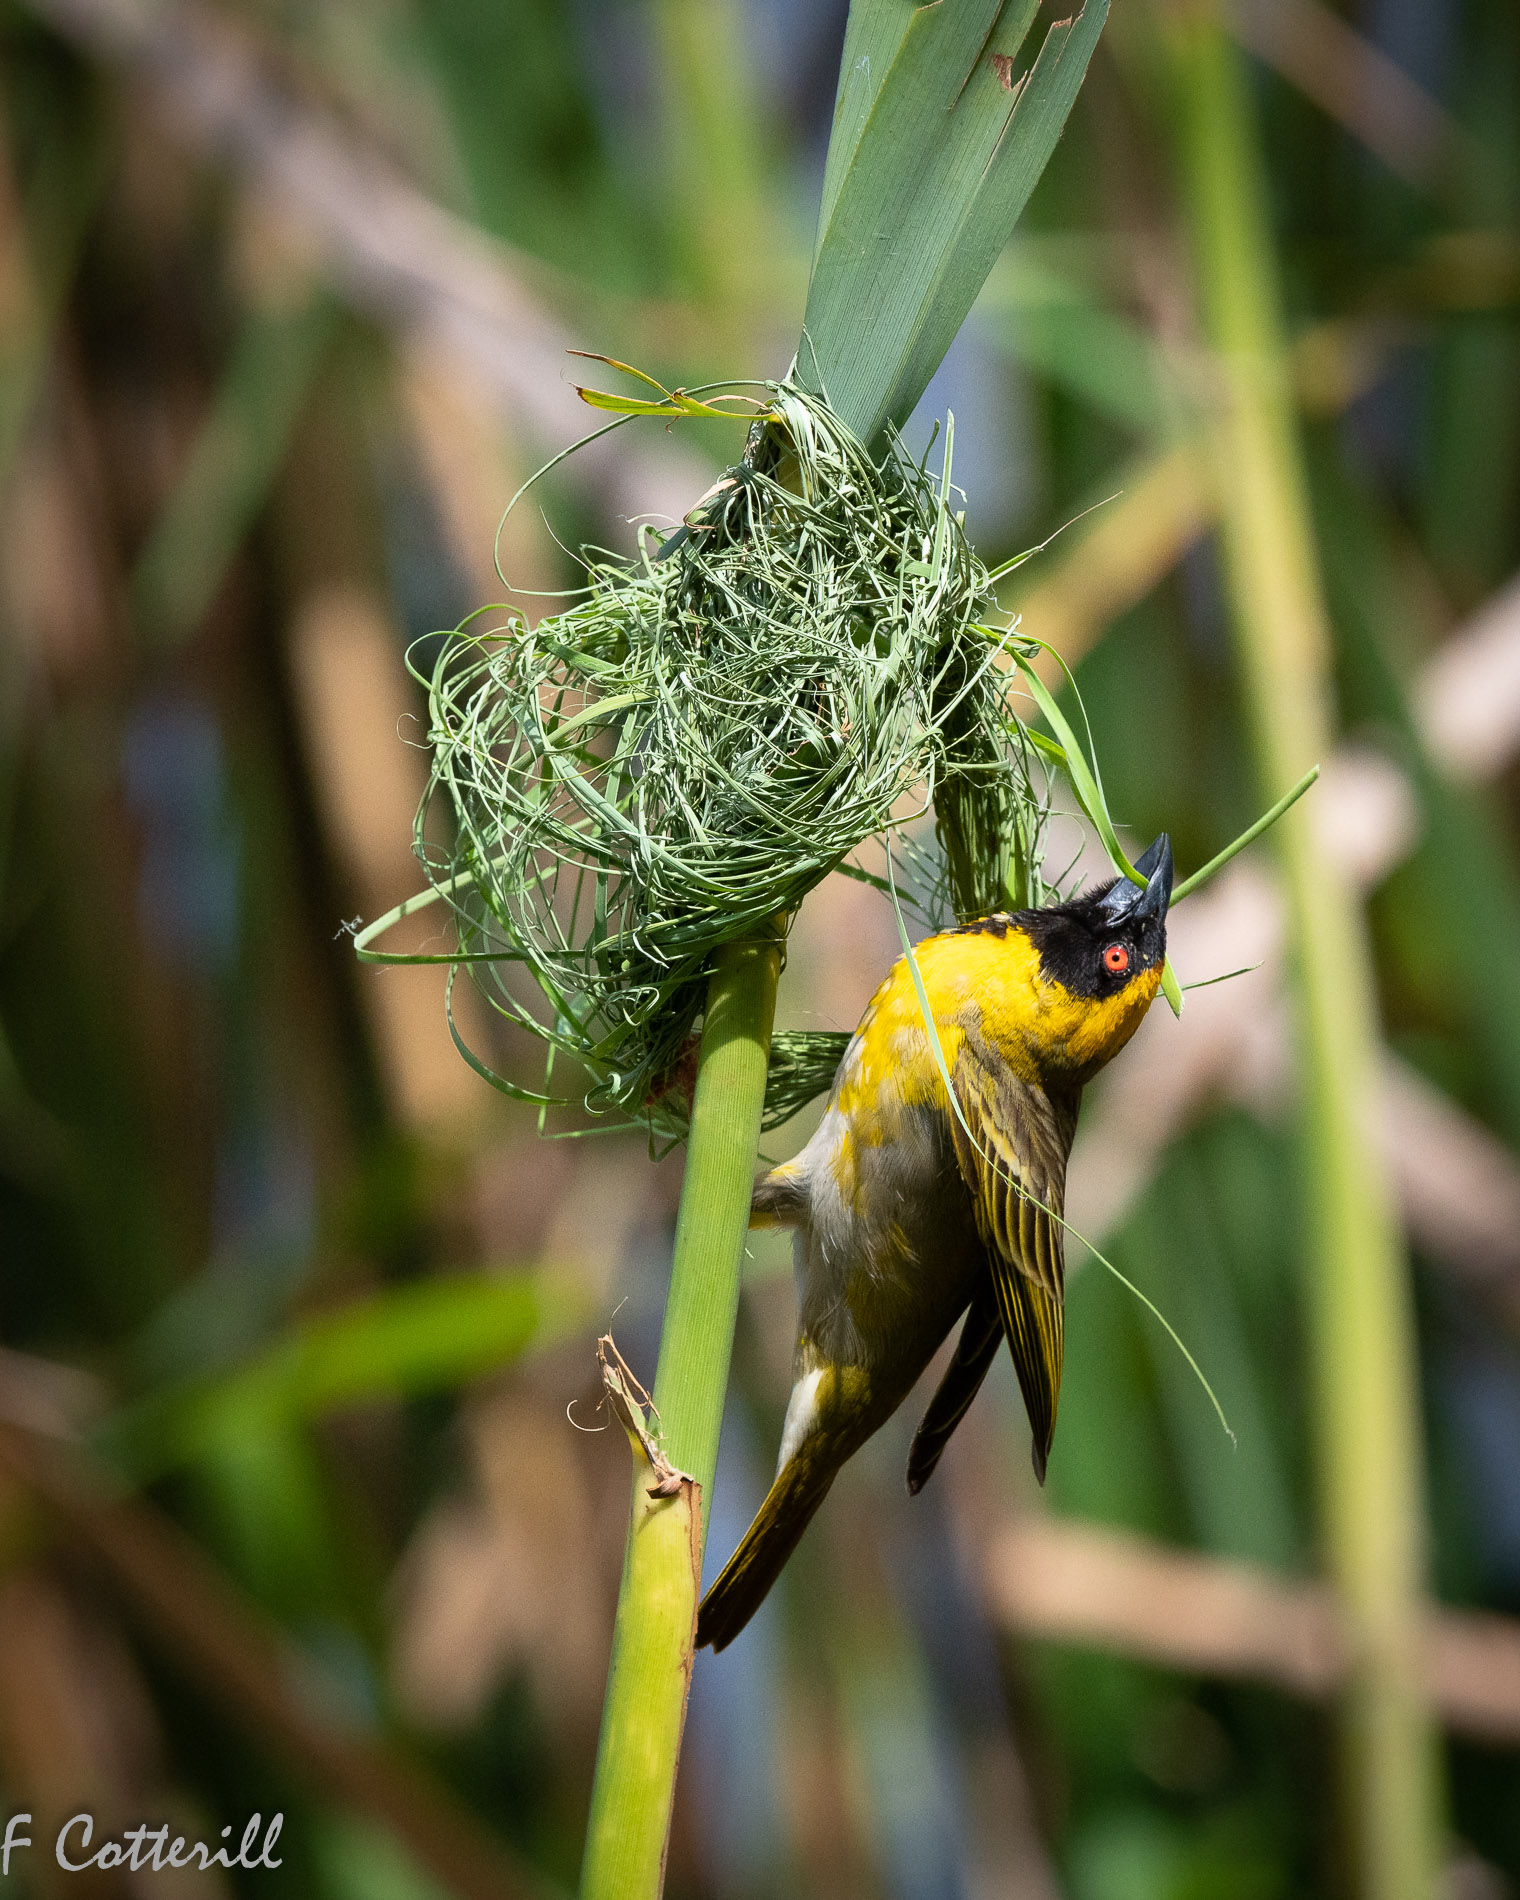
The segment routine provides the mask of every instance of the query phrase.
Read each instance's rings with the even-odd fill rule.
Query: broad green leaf
[[[832,217],[842,184],[854,160],[869,114],[917,13],[921,10],[920,0],[853,0],[849,13],[824,178],[814,257],[815,264]]]
[[[1089,0],[1075,19],[1052,25],[1029,74],[1015,82],[1014,63],[1035,16],[1035,0],[945,0],[908,11],[894,0],[856,0],[847,44],[798,371],[866,441],[874,441],[888,423],[902,424],[928,383],[990,271],[1059,137],[1107,13],[1107,0]]]

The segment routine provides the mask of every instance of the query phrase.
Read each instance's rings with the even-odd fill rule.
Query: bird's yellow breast
[[[1022,1079],[1036,1085],[1083,1082],[1129,1041],[1160,985],[1160,967],[1138,972],[1122,989],[1105,998],[1083,997],[1042,974],[1038,950],[1023,930],[1010,926],[1000,934],[994,929],[946,932],[919,945],[915,956],[947,1069],[952,1070],[966,1034],[974,1033]],[[841,1076],[835,1104],[859,1141],[883,1140],[893,1132],[894,1108],[945,1098],[941,1071],[924,1029],[923,1011],[906,957],[893,968],[869,1004]]]

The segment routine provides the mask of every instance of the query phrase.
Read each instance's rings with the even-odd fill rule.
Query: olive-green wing
[[[958,1168],[972,1195],[978,1230],[987,1250],[998,1312],[1008,1340],[1032,1428],[1034,1468],[1042,1483],[1055,1426],[1064,1348],[1064,1254],[1062,1225],[1066,1166],[1076,1122],[1076,1100],[1057,1104],[990,1054],[967,1044],[957,1059],[953,1080],[961,1115],[951,1115]]]

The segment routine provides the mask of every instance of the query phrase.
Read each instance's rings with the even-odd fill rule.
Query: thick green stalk
[[[636,1442],[632,1509],[581,1881],[581,1900],[655,1900],[661,1890],[671,1804],[693,1658],[694,1622],[706,1525],[702,1503],[711,1493],[734,1329],[782,946],[779,933],[729,945],[711,977],[655,1393],[659,1446],[671,1465],[697,1482],[660,1499],[649,1494],[656,1473]]]
[[[1417,1668],[1424,1542],[1419,1400],[1410,1287],[1392,1200],[1370,1124],[1379,1044],[1369,953],[1354,897],[1320,854],[1307,808],[1290,814],[1277,830],[1297,954],[1317,1443],[1325,1546],[1341,1602],[1353,1669],[1343,1711],[1350,1843],[1358,1892],[1367,1900],[1430,1900],[1439,1839],[1435,1744]],[[1331,740],[1331,650],[1293,413],[1265,185],[1251,106],[1238,56],[1209,0],[1196,0],[1181,14],[1176,43],[1182,166],[1205,321],[1217,360],[1217,429],[1226,560],[1240,669],[1262,782],[1273,794],[1328,752]]]
[[[723,952],[709,989],[669,1292],[654,1394],[669,1458],[699,1482],[705,1500],[711,1493],[738,1299],[783,942],[780,930],[732,945]]]

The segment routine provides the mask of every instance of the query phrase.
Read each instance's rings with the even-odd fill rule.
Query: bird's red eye
[[[1107,947],[1103,954],[1104,968],[1111,973],[1123,973],[1129,966],[1129,953],[1123,945],[1115,943]]]

